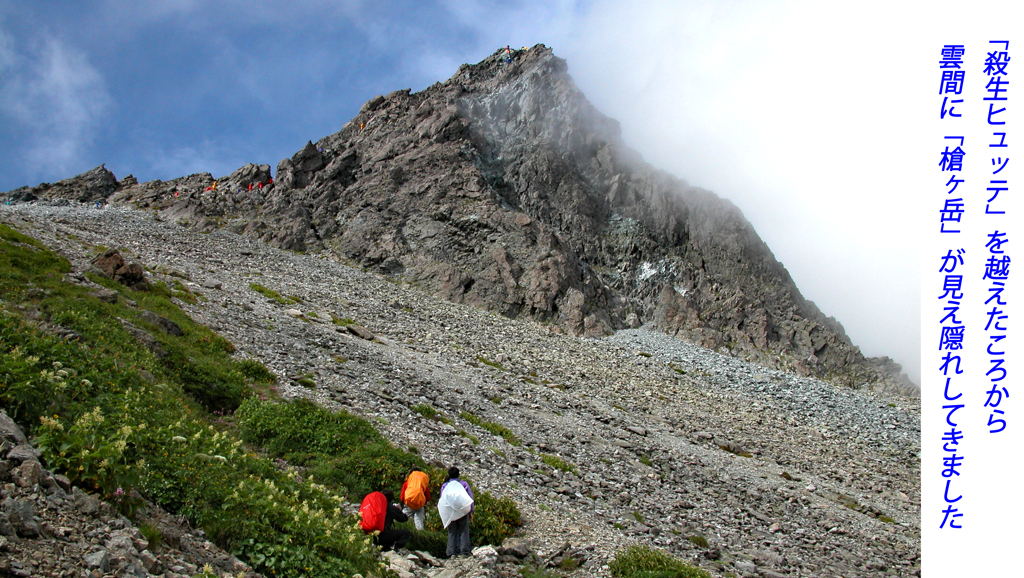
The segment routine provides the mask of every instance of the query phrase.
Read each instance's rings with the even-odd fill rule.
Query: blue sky
[[[132,172],[140,179],[169,178],[200,170],[222,174],[251,161],[274,165],[305,143],[336,131],[370,96],[400,88],[421,89],[452,74],[461,62],[479,60],[495,49],[499,34],[481,32],[470,19],[479,14],[434,3],[410,2],[373,3],[353,2],[199,2],[195,1],[15,2],[1,0],[0,5],[0,110],[6,127],[0,138],[0,155],[16,161],[0,177],[0,190],[63,178],[104,162],[119,177]],[[518,15],[499,4],[482,10],[498,21]]]
[[[0,156],[5,160],[0,191],[69,177],[103,163],[120,178],[130,173],[140,180],[167,179],[203,171],[221,176],[248,162],[275,165],[310,141],[337,131],[368,98],[402,88],[419,90],[451,76],[462,62],[477,62],[500,47],[546,44],[567,60],[575,81],[600,110],[621,122],[625,140],[654,164],[736,203],[794,277],[804,295],[841,321],[867,355],[891,355],[920,380],[920,305],[921,195],[914,167],[932,163],[913,142],[924,129],[923,94],[930,94],[935,47],[949,39],[1003,32],[984,17],[1010,7],[1010,2],[979,4],[931,3],[927,12],[915,3],[730,2],[654,0],[640,4],[608,0],[492,2],[442,0],[430,2],[180,0],[0,1]]]

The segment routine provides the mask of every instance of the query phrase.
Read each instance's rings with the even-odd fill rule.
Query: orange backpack
[[[423,507],[427,500],[427,495],[429,484],[429,478],[427,474],[421,471],[416,471],[411,473],[407,479],[405,489],[402,498],[407,507],[413,510],[417,510]]]
[[[367,495],[363,500],[360,507],[359,512],[361,519],[360,524],[363,531],[367,534],[375,531],[380,532],[384,530],[385,518],[388,504],[384,495],[380,492],[374,492]]]

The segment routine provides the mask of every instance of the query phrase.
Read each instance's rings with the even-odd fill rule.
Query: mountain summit
[[[917,390],[890,358],[866,358],[847,336],[840,323],[803,298],[788,273],[733,204],[647,164],[623,143],[618,123],[597,111],[572,81],[565,62],[542,44],[506,55],[503,48],[475,65],[462,65],[455,75],[416,94],[407,89],[372,98],[343,128],[279,162],[274,180],[268,165],[249,164],[218,180],[207,174],[140,183],[130,176],[119,182],[102,167],[60,183],[12,191],[9,198],[25,200],[37,196],[128,203],[201,230],[223,228],[292,251],[326,251],[340,260],[371,268],[393,280],[457,302],[550,324],[553,330],[593,337],[644,324],[694,343],[772,367],[820,377],[854,387],[869,386],[915,394]]]

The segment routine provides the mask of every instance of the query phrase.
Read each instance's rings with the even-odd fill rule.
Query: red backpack
[[[385,518],[388,504],[384,495],[380,492],[374,492],[367,495],[363,500],[360,507],[359,512],[361,519],[360,524],[363,531],[368,534],[375,531],[379,532],[384,530]]]

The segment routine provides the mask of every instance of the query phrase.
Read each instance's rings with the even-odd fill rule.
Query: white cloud
[[[23,153],[27,173],[35,178],[63,176],[72,171],[88,168],[81,166],[86,150],[92,142],[111,102],[103,77],[90,64],[84,54],[56,39],[45,36],[34,45],[18,50],[11,35],[0,30],[0,69],[3,79],[0,85],[0,111],[13,125],[26,131],[28,137]]]
[[[816,302],[825,314],[836,316],[867,355],[891,355],[919,380],[919,255],[921,192],[913,180],[916,148],[907,142],[914,135],[915,109],[899,105],[918,85],[922,75],[932,71],[900,63],[932,61],[920,51],[934,46],[905,30],[915,17],[907,7],[893,6],[882,11],[879,6],[835,6],[796,1],[765,3],[655,0],[636,7],[611,0],[596,0],[578,23],[566,55],[575,81],[600,110],[622,123],[624,138],[650,162],[736,203],[790,273],[805,297]]]
[[[149,169],[153,174],[168,175],[172,178],[208,172],[217,178],[225,176],[246,163],[239,151],[224,142],[207,139],[194,146],[187,146],[168,149],[155,145],[147,146],[141,160],[149,165]]]

